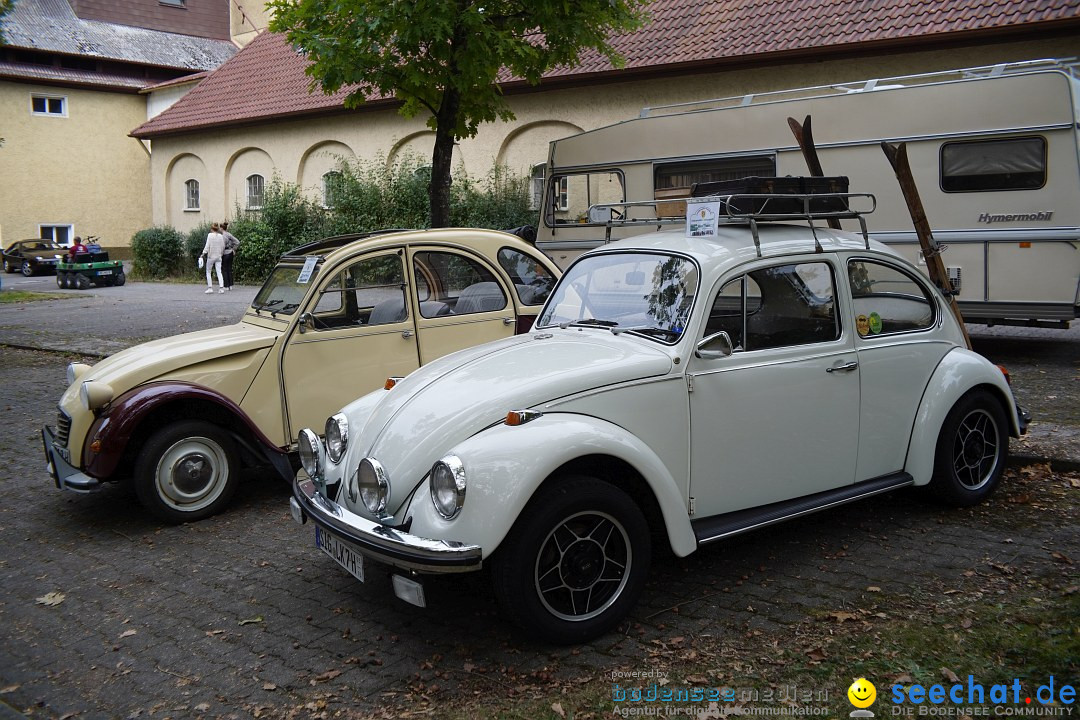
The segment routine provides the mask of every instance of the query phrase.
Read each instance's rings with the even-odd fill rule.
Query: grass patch
[[[0,304],[9,303],[16,303],[46,300],[52,300],[67,299],[73,297],[72,295],[49,293],[32,292],[17,290],[6,290],[0,293]]]

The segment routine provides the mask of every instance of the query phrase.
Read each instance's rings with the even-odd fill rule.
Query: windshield
[[[574,265],[560,281],[537,323],[538,327],[558,325],[596,326],[607,328],[615,332],[633,332],[670,344],[678,341],[684,330],[697,288],[698,268],[688,259],[670,255],[638,253],[598,255],[586,258]]]
[[[257,311],[275,314],[291,315],[298,309],[318,271],[318,267],[305,278],[304,284],[299,282],[304,266],[289,264],[275,267],[250,306]]]

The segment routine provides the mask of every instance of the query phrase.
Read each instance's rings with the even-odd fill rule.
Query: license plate
[[[360,581],[364,582],[363,556],[358,550],[333,536],[316,525],[315,530],[315,545]]]
[[[98,270],[96,274],[100,276],[103,275],[111,275],[115,272],[112,270]]]

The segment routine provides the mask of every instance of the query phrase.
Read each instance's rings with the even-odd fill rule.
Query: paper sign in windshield
[[[687,202],[686,237],[706,238],[718,236],[718,219],[720,207],[720,202],[707,202],[701,203]]]
[[[309,283],[319,258],[316,256],[309,256],[305,258],[305,263],[297,279],[297,284],[305,284]]]

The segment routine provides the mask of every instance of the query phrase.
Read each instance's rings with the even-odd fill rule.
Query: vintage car
[[[2,251],[2,255],[4,270],[9,273],[21,272],[24,276],[29,277],[40,272],[55,272],[56,265],[66,256],[67,248],[48,239],[28,239],[14,242]]]
[[[383,386],[386,375],[403,375],[432,360],[461,348],[527,331],[555,282],[559,270],[530,244],[508,233],[473,229],[441,229],[344,236],[305,245],[283,256],[238,324],[155,340],[117,353],[91,367],[75,363],[68,368],[69,386],[60,399],[57,426],[42,429],[48,468],[58,487],[78,491],[95,490],[108,480],[131,479],[140,502],[162,519],[171,522],[197,520],[221,511],[234,493],[242,468],[268,466],[289,483],[295,474],[294,440],[301,428],[323,419],[346,399]]]
[[[634,606],[646,579],[653,542],[666,542],[677,557],[751,529],[900,488],[922,486],[947,503],[966,506],[987,498],[1001,478],[1009,441],[1023,425],[1003,371],[969,348],[944,296],[911,263],[863,235],[743,217],[719,223],[713,237],[692,237],[682,228],[654,231],[588,252],[569,267],[548,299],[531,332],[448,355],[357,400],[298,438],[301,463],[290,502],[296,522],[313,521],[315,545],[360,580],[374,567],[388,567],[397,597],[425,606],[424,575],[490,569],[494,593],[507,616],[543,640],[568,643],[586,640],[614,628]]]

